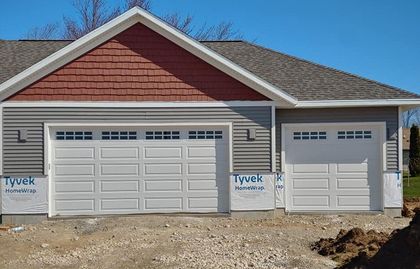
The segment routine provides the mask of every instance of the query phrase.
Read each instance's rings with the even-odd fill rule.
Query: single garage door
[[[289,211],[317,211],[333,210],[337,211],[358,210],[382,210],[381,166],[382,146],[381,142],[382,128],[376,125],[342,125],[310,126],[289,124],[285,129],[286,195],[287,199],[286,206]]]
[[[85,215],[174,212],[225,212],[229,211],[228,180],[228,129],[207,127],[169,128],[135,128],[131,127],[121,128],[94,128],[55,128],[50,130],[51,140],[51,210],[52,215]]]

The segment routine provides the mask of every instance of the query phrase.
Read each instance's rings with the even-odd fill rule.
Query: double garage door
[[[50,130],[51,148],[51,215],[87,215],[129,213],[186,212],[227,212],[229,208],[228,177],[228,129],[208,127],[162,128],[145,127],[109,128],[93,128],[57,128]]]
[[[284,128],[284,134],[286,180],[286,206],[288,211],[321,211],[382,210],[381,166],[382,146],[382,127],[373,124],[365,125],[316,125],[295,125],[291,124]]]

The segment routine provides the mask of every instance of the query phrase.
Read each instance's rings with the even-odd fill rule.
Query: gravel
[[[312,251],[310,245],[321,238],[335,237],[340,229],[348,229],[355,227],[387,232],[407,226],[410,219],[403,218],[395,219],[380,215],[300,215],[282,216],[275,219],[257,220],[232,219],[227,217],[175,216],[144,215],[144,216],[54,220],[47,221],[37,225],[28,225],[21,234],[0,232],[0,245],[8,247],[0,249],[0,268],[119,268],[309,268],[313,269],[332,268],[336,266],[335,262]]]

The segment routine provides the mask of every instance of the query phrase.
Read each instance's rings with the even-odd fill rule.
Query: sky
[[[176,11],[184,15],[192,15],[197,26],[203,23],[216,24],[222,21],[231,21],[245,38],[266,47],[358,75],[420,94],[420,1],[416,0],[395,1],[391,0],[258,0],[152,0],[152,12],[160,16]],[[71,0],[0,0],[0,39],[22,39],[30,28],[50,23],[61,22],[64,16],[75,16]],[[122,0],[109,0],[110,6]]]

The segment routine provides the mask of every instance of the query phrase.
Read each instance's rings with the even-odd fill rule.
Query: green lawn
[[[405,174],[403,180],[403,185],[404,187],[403,192],[404,198],[420,197],[420,176],[414,177],[410,177],[409,183],[409,187],[408,184],[408,180]]]

